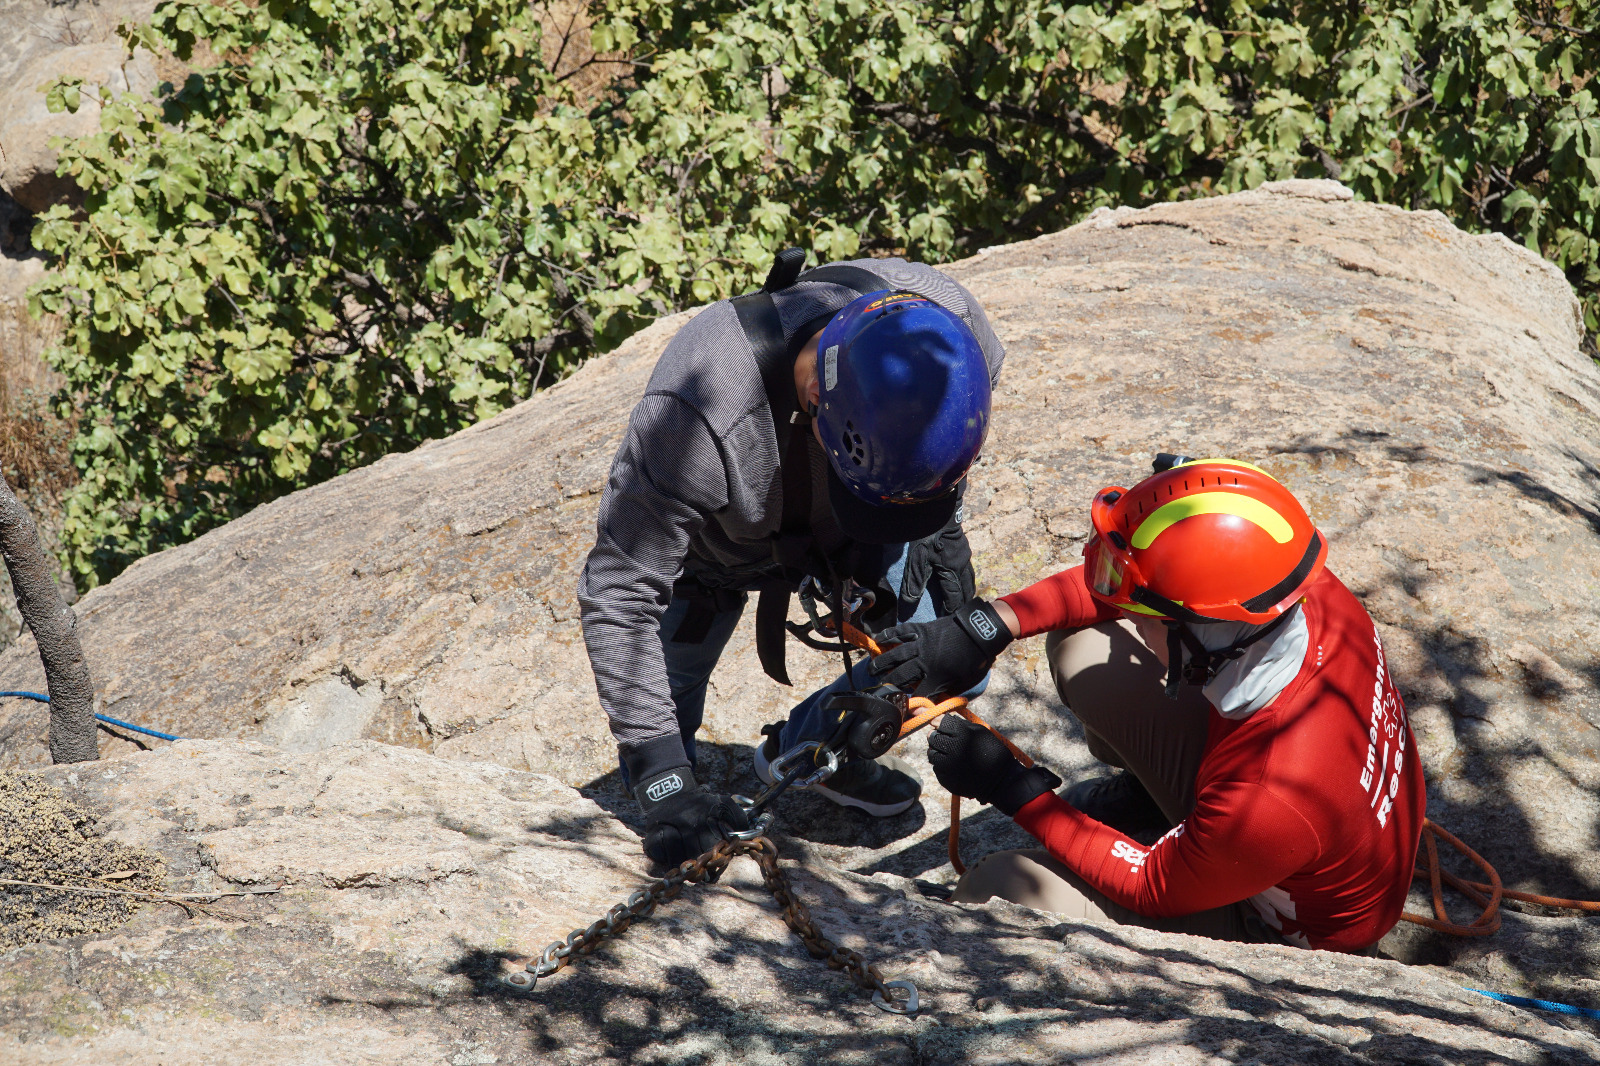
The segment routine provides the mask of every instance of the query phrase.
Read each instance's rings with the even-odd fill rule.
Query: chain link
[[[785,924],[799,937],[812,957],[825,961],[831,969],[843,971],[857,986],[873,993],[873,1003],[893,1013],[914,1013],[917,1008],[916,988],[906,981],[886,981],[876,965],[868,962],[861,953],[834,943],[816,924],[805,904],[796,897],[790,883],[779,866],[777,849],[770,839],[763,836],[750,840],[723,840],[713,849],[685,863],[631,895],[626,902],[615,905],[602,918],[583,929],[575,929],[563,940],[551,942],[538,957],[527,962],[525,970],[505,975],[505,982],[522,990],[532,990],[541,978],[549,977],[567,966],[575,955],[589,955],[606,940],[624,932],[635,920],[649,916],[659,904],[677,898],[685,883],[700,883],[710,875],[718,876],[736,856],[747,855],[755,859],[762,873],[763,884],[780,907]],[[906,994],[896,998],[896,989]]]

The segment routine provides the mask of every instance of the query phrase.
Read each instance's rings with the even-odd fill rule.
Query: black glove
[[[969,543],[961,524],[962,509],[958,508],[950,521],[940,532],[909,544],[898,597],[898,606],[905,615],[914,612],[925,590],[930,594],[937,614],[946,615],[975,596],[975,576]]]
[[[996,655],[1015,639],[990,602],[972,598],[952,614],[930,622],[902,624],[877,635],[878,642],[898,644],[872,660],[868,669],[881,681],[921,696],[962,693],[980,681],[990,668]]]
[[[724,831],[742,831],[750,827],[742,809],[730,799],[707,791],[696,782],[689,767],[685,766],[664,771],[636,786],[634,792],[648,823],[643,848],[647,856],[658,862],[673,866],[698,857],[724,839]]]
[[[950,793],[992,804],[1009,817],[1034,799],[1061,786],[1061,779],[1043,766],[1025,767],[993,733],[954,714],[945,714],[928,742],[928,757],[939,783]]]

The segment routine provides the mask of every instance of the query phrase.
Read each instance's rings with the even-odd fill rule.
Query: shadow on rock
[[[842,807],[816,794],[791,789],[775,801],[773,809],[777,816],[772,833],[779,842],[788,837],[812,843],[878,849],[919,832],[928,818],[921,802],[899,815],[879,819],[854,808]],[[754,772],[750,747],[702,742],[697,745],[696,777],[707,787],[722,792],[753,797],[764,788]],[[642,837],[645,828],[635,799],[623,784],[621,770],[614,770],[579,787],[583,794]]]
[[[1340,1000],[1327,998],[1327,988],[1286,975],[1262,982],[1258,973],[1183,949],[1157,949],[1133,960],[1115,930],[1072,924],[1035,932],[1034,937],[1062,936],[1068,951],[1051,960],[1015,955],[1016,933],[1001,922],[979,933],[945,939],[939,978],[923,987],[923,1016],[907,1020],[879,1013],[859,989],[806,954],[798,941],[784,945],[723,928],[697,936],[668,922],[629,931],[648,956],[684,956],[662,967],[656,980],[641,982],[635,949],[607,944],[528,993],[502,991],[497,978],[504,955],[475,948],[450,969],[473,979],[473,996],[492,1000],[504,1018],[524,1033],[531,1051],[547,1062],[695,1063],[764,1060],[824,1063],[951,1064],[978,1061],[1061,1061],[1082,1052],[1091,1032],[1096,1059],[1142,1054],[1153,1061],[1184,1047],[1259,1063],[1444,1062],[1469,1066],[1510,1061],[1502,1053],[1460,1038],[1474,1029],[1493,1039],[1523,1042],[1530,1062],[1600,1061],[1523,1031],[1508,1012],[1505,1026],[1490,1026],[1473,1008],[1420,1004],[1405,994],[1403,972],[1382,973],[1369,990],[1345,989]],[[1172,974],[1207,972],[1204,1013],[1196,1011],[1196,988]],[[730,964],[738,966],[738,981],[725,980]]]

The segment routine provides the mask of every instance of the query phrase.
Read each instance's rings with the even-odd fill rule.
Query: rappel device
[[[835,724],[826,740],[805,742],[780,754],[770,765],[775,781],[754,798],[732,797],[743,808],[752,828],[728,835],[739,840],[763,833],[771,825],[770,804],[791,787],[807,788],[829,778],[844,758],[874,759],[887,753],[901,737],[904,724],[911,718],[910,695],[891,685],[880,685],[869,689],[835,693],[825,700],[822,713]],[[785,628],[808,647],[841,654],[845,677],[852,677],[851,643],[846,640],[845,627],[874,603],[874,593],[846,579],[829,596],[816,579],[809,576],[801,582],[800,597],[810,619],[805,625],[785,621]],[[818,609],[818,600],[831,600],[831,612],[825,616]]]

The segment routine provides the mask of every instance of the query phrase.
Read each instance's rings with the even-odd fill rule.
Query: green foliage
[[[83,479],[67,503],[65,540],[75,568],[92,583],[149,551],[189,539],[257,504],[491,415],[655,315],[748,278],[787,229],[679,237],[659,216],[663,163],[630,163],[602,137],[541,51],[541,8],[506,0],[438,2],[171,0],[129,38],[191,59],[202,40],[217,57],[159,103],[104,94],[100,134],[61,148],[61,167],[88,191],[83,215],[61,207],[42,217],[33,237],[59,268],[32,294],[33,311],[62,314],[65,336],[49,358],[68,379],[63,402],[81,416],[73,457]],[[51,107],[77,107],[82,85],[62,82],[49,90]]]
[[[1500,229],[1560,264],[1584,297],[1591,330],[1600,311],[1600,127],[1592,72],[1600,69],[1600,4],[1593,0],[1392,0],[1355,4],[1153,0],[1068,4],[1046,0],[822,0],[813,4],[788,0],[606,0],[605,23],[651,44],[650,67],[634,75],[638,90],[625,106],[663,134],[672,115],[690,155],[702,217],[715,218],[723,188],[760,189],[772,203],[790,205],[796,223],[836,234],[827,251],[903,249],[934,260],[1062,227],[1102,203],[1138,203],[1232,191],[1292,177],[1338,177],[1363,198],[1443,211],[1468,229]],[[759,137],[771,146],[764,156],[739,149]]]
[[[89,191],[85,217],[57,209],[35,231],[61,266],[33,299],[66,319],[65,342],[54,355],[81,417],[75,456],[84,479],[70,503],[66,530],[76,567],[105,577],[145,551],[183,540],[260,502],[493,413],[593,351],[611,346],[652,316],[748,287],[783,244],[800,243],[822,260],[889,251],[935,260],[1062,227],[1095,206],[1212,194],[1288,177],[1338,176],[1364,198],[1441,210],[1468,228],[1502,230],[1558,263],[1582,293],[1590,329],[1600,326],[1600,121],[1590,72],[1600,69],[1599,0],[1389,0],[1358,5],[1140,0],[1069,5],[1038,0],[592,0],[593,50],[622,57],[600,92],[578,92],[570,64],[542,48],[544,8],[491,0],[165,1],[140,39],[187,54],[202,39],[221,57],[158,105],[125,98],[104,107],[101,135],[62,150],[63,163]],[[52,106],[74,107],[81,85],[52,88]]]

